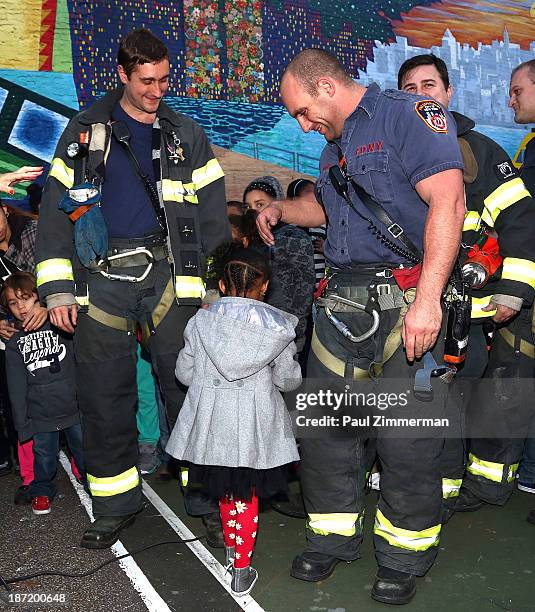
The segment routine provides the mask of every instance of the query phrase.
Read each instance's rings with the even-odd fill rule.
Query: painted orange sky
[[[504,26],[508,30],[511,42],[520,44],[523,49],[528,49],[530,42],[535,41],[535,7],[535,3],[531,1],[509,0],[500,1],[478,0],[469,1],[457,0],[450,1],[446,0],[426,7],[417,7],[406,13],[401,13],[401,20],[392,20],[392,26],[397,36],[406,36],[410,44],[427,48],[439,44],[445,30],[449,28],[459,43],[467,43],[474,47],[480,42],[488,44],[493,40],[502,40]]]

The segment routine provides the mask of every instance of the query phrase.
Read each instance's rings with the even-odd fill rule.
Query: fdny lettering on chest
[[[383,145],[383,141],[375,141],[370,143],[359,145],[358,144],[356,148],[355,155],[358,156],[367,153],[374,152],[378,152],[382,150]]]

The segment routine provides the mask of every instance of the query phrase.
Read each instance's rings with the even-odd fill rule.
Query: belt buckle
[[[387,283],[384,283],[376,285],[376,290],[378,295],[380,296],[387,295],[391,294],[392,290],[392,286]]]

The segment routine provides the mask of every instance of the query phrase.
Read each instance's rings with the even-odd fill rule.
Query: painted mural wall
[[[202,124],[214,144],[313,175],[324,140],[317,134],[303,134],[281,105],[277,89],[282,69],[296,52],[309,46],[327,48],[339,56],[351,74],[365,84],[375,80],[383,87],[396,87],[397,68],[406,58],[419,53],[432,52],[446,60],[455,92],[451,107],[472,117],[480,129],[498,141],[513,155],[527,128],[515,125],[507,105],[510,72],[518,63],[535,57],[535,3],[516,0],[451,0],[437,1],[388,0],[121,0],[3,0],[0,22],[0,172],[28,162],[49,163],[58,138],[69,117],[117,84],[115,56],[120,39],[133,27],[148,27],[168,43],[172,64],[172,80],[167,102],[175,109],[189,114]]]

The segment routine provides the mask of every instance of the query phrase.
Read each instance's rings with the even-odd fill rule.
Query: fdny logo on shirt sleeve
[[[448,127],[446,114],[440,104],[433,100],[420,100],[415,103],[415,110],[417,114],[429,128],[438,133],[448,133]]]

